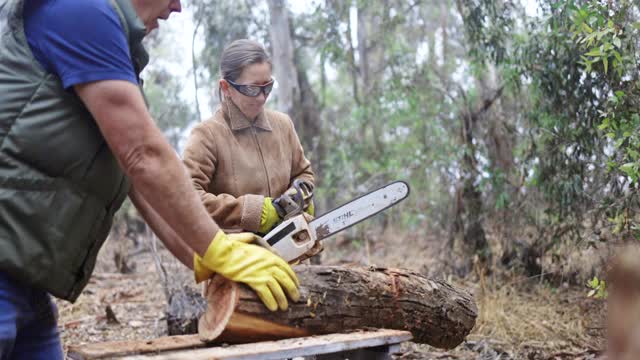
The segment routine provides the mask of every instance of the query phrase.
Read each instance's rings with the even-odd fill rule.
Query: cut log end
[[[217,340],[221,342],[234,343],[242,343],[275,340],[308,336],[313,334],[305,329],[293,327],[270,321],[254,316],[237,312],[233,314],[224,331]]]
[[[228,280],[222,276],[216,275],[206,284],[205,291],[205,297],[207,300],[207,305],[205,313],[198,319],[198,333],[202,341],[211,342],[220,336],[227,326],[233,314],[239,300],[238,284]]]

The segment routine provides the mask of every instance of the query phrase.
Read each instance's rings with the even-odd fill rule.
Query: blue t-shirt
[[[116,11],[107,0],[26,0],[24,4],[24,26],[27,40],[36,59],[46,70],[59,76],[65,89],[78,84],[102,80],[124,80],[138,84],[130,56],[127,40]]]

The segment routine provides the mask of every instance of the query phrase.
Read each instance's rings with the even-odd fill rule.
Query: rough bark
[[[223,312],[231,305],[235,310],[221,335],[215,337],[215,341],[238,342],[269,340],[317,334],[325,334],[364,328],[384,328],[410,331],[416,343],[423,343],[442,348],[453,348],[462,342],[474,326],[477,313],[475,302],[470,294],[439,280],[432,280],[415,273],[399,269],[305,265],[294,268],[301,282],[301,300],[295,303],[291,303],[287,312],[269,312],[251,290],[243,286],[238,286],[239,297],[237,303],[232,296],[212,298],[215,292],[209,292],[209,309],[203,318],[224,316],[212,314],[219,305]],[[184,301],[183,295],[171,298],[168,317],[170,335],[195,333],[197,318],[203,315],[206,302],[201,295],[192,293],[188,302]],[[197,304],[188,311],[182,311],[182,305],[173,305],[179,298],[182,303]],[[211,340],[202,324],[205,320],[201,320],[200,336]],[[209,327],[219,328],[220,324],[209,320]]]
[[[288,114],[295,118],[292,113],[295,111],[295,106],[300,95],[296,67],[294,63],[294,54],[292,38],[291,38],[288,12],[285,0],[269,0],[268,2],[271,22],[270,33],[273,49],[273,57],[274,73],[279,85],[277,90],[278,100],[277,106],[279,110]]]

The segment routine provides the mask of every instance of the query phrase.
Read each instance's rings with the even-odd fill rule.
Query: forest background
[[[413,268],[428,275],[475,283],[480,302],[480,321],[475,331],[522,349],[537,327],[555,328],[572,341],[551,330],[541,342],[553,348],[553,341],[565,341],[559,348],[602,349],[601,334],[591,338],[590,318],[598,318],[606,292],[605,277],[610,258],[621,245],[636,244],[640,236],[638,209],[638,182],[640,174],[640,99],[639,58],[640,4],[628,0],[542,1],[525,3],[509,0],[372,0],[326,1],[187,0],[183,14],[176,14],[146,41],[153,60],[143,76],[153,117],[179,153],[192,125],[211,116],[217,105],[218,60],[225,44],[242,37],[263,42],[273,59],[274,76],[279,84],[266,106],[290,114],[317,176],[316,205],[320,214],[356,196],[396,179],[410,183],[411,195],[404,203],[350,230],[329,244],[322,258],[326,263],[351,262]],[[586,310],[581,304],[567,319],[581,318],[573,335],[553,324],[510,325],[509,315],[526,324],[537,298],[571,293],[558,302],[577,303],[592,296]],[[117,227],[129,234],[139,220],[131,205],[119,215]],[[508,301],[516,299],[534,305],[518,314]]]

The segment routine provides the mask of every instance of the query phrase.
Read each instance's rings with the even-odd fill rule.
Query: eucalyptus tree
[[[542,238],[551,239],[545,245],[548,249],[567,235],[576,240],[611,239],[619,233],[629,238],[639,238],[636,215],[638,208],[637,192],[639,147],[638,132],[640,125],[638,110],[640,99],[640,86],[638,73],[640,8],[637,2],[566,1],[558,3],[545,1],[543,9],[548,17],[544,27],[536,27],[529,45],[522,53],[522,63],[536,90],[535,103],[537,111],[532,114],[533,125],[537,128],[538,155],[533,180],[543,191],[550,215],[545,220],[547,232]]]
[[[495,10],[496,1],[460,2],[469,9],[463,13],[473,55],[485,55],[494,63],[503,62],[504,72],[513,79],[514,93],[525,99],[516,108],[526,121],[515,123],[524,147],[516,148],[514,160],[525,186],[519,190],[518,216],[528,225],[538,229],[521,254],[530,274],[539,273],[541,258],[562,244],[597,244],[599,240],[638,237],[636,216],[637,212],[638,146],[637,135],[640,118],[638,114],[638,4],[630,1],[608,2],[590,1],[541,1],[540,6],[542,18],[527,18],[516,13],[506,14]],[[513,22],[525,28],[507,36],[494,29],[503,20]],[[496,47],[494,39],[509,39],[504,48]]]

